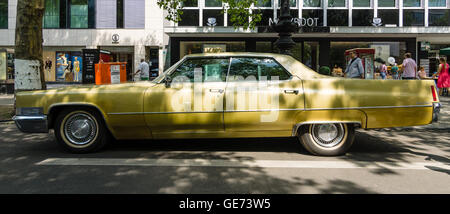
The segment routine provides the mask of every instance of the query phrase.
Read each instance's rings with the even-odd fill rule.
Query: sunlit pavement
[[[297,143],[296,139],[235,139],[205,140],[148,141],[135,141],[115,142],[99,153],[80,155],[66,153],[60,150],[54,141],[53,133],[45,134],[25,134],[18,131],[13,123],[0,123],[0,193],[450,193],[450,97],[441,98],[443,106],[439,123],[418,127],[397,128],[374,130],[358,130],[355,143],[347,155],[339,157],[318,157],[310,155]]]

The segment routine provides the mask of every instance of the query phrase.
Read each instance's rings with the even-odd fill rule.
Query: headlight
[[[17,108],[16,111],[16,115],[29,116],[43,115],[43,108],[41,107],[26,107],[22,108]]]

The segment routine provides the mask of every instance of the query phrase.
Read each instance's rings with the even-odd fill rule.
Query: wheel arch
[[[105,125],[110,134],[111,134],[115,137],[114,133],[113,133],[108,124],[107,116],[101,109],[101,108],[94,104],[88,103],[61,103],[57,104],[54,104],[50,105],[47,112],[48,122],[48,128],[50,129],[54,128],[55,122],[56,119],[58,114],[64,110],[70,108],[78,108],[76,107],[86,108],[94,111],[100,114]]]

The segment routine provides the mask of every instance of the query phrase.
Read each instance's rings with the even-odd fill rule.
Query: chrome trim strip
[[[20,120],[47,120],[47,116],[45,115],[34,116],[30,116],[18,115],[20,116],[15,116],[11,119],[15,121]]]
[[[33,116],[17,115],[19,116],[14,116],[12,119],[14,120],[16,125],[20,131],[27,133],[48,133],[48,126],[47,115],[37,115]]]
[[[373,109],[394,108],[404,108],[425,107],[433,107],[433,105],[411,105],[409,106],[378,106],[358,107],[354,107],[332,108],[308,108],[302,109],[304,108],[292,109],[271,109],[249,110],[236,110],[214,111],[201,111],[179,112],[131,112],[109,113],[106,114],[110,115],[121,115],[142,114],[171,114],[192,113],[220,113],[225,112],[223,113],[242,112],[260,112],[281,111],[302,111],[329,110],[350,110],[369,109]]]

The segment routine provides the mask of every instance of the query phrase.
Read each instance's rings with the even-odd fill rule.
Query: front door
[[[169,87],[162,83],[158,84],[146,91],[144,103],[144,112],[146,121],[152,132],[154,138],[177,138],[190,137],[196,134],[199,134],[224,132],[223,113],[223,106],[227,72],[229,65],[229,58],[188,58],[169,75],[172,81]]]

